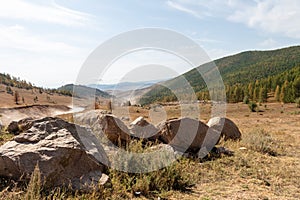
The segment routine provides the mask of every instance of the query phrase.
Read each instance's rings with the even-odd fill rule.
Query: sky
[[[270,50],[290,46],[299,45],[300,37],[300,1],[296,0],[157,0],[150,1],[142,0],[42,0],[12,0],[6,1],[2,0],[0,7],[0,73],[9,73],[14,76],[27,80],[38,86],[54,88],[69,83],[75,83],[83,64],[91,53],[100,45],[114,36],[129,31],[142,28],[154,27],[172,30],[188,37],[195,41],[208,55],[211,60],[248,50]],[[146,50],[127,55],[114,62],[103,77],[96,77],[98,83],[114,83],[120,81],[138,81],[149,79],[162,78],[161,74],[165,73],[165,77],[168,78],[187,71],[193,67],[176,56],[161,52]],[[131,72],[135,66],[165,66],[170,69],[158,72],[156,67],[143,74],[133,76]],[[126,73],[135,78],[126,78]]]

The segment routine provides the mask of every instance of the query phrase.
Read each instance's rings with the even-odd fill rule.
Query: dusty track
[[[27,117],[38,118],[49,116],[53,116],[67,112],[71,109],[70,107],[63,105],[29,105],[31,106],[26,106],[7,108],[0,108],[0,119],[4,125],[5,125],[9,124],[12,120],[16,121]]]

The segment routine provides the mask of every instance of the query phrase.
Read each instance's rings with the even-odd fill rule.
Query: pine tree
[[[252,83],[249,83],[248,88],[248,95],[250,99],[253,99],[253,88]]]
[[[293,83],[294,93],[295,98],[296,98],[300,97],[300,77],[296,78],[298,79],[295,79]]]
[[[267,100],[267,91],[266,87],[261,87],[259,93],[259,101],[262,102],[266,102]]]
[[[18,91],[15,91],[14,96],[14,100],[16,104],[20,104],[19,103],[20,96]]]
[[[275,95],[275,99],[278,103],[280,100],[280,86],[278,85],[276,86]]]
[[[238,86],[235,86],[234,93],[233,94],[233,98],[235,103],[238,102],[242,102],[243,100],[243,92],[240,86],[236,85]]]
[[[112,111],[112,103],[110,99],[107,103],[107,108],[111,113]]]
[[[289,103],[294,101],[294,96],[292,90],[294,89],[290,86],[292,85],[286,80],[283,85],[281,89],[280,97],[280,101],[284,103]]]
[[[255,86],[253,93],[253,99],[252,97],[253,101],[255,101],[259,100],[259,94],[260,88],[257,86]]]

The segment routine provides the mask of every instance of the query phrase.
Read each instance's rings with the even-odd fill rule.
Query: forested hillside
[[[72,93],[68,91],[64,90],[50,89],[46,88],[38,87],[33,84],[29,82],[16,77],[12,76],[9,74],[4,74],[0,73],[0,84],[2,84],[6,86],[6,92],[13,94],[12,87],[29,90],[36,89],[41,93],[45,92],[46,93],[55,93],[68,96],[72,96]]]
[[[269,93],[274,92],[276,100],[284,102],[294,102],[300,95],[300,46],[296,46],[277,50],[267,51],[250,51],[219,59],[214,61],[216,65],[217,65],[226,87],[227,102],[239,102],[245,100],[259,101],[263,102],[266,101]],[[203,79],[199,74],[196,68],[182,75],[189,83],[195,91],[199,100],[208,100],[214,91],[213,90],[209,96],[206,85]],[[140,99],[140,104],[148,104],[160,101],[174,101],[178,98],[170,90],[163,86],[157,85]],[[165,85],[171,88],[177,88],[173,85],[179,85],[180,79],[183,77],[178,77],[165,82]],[[205,67],[205,65],[203,65],[198,68]],[[185,92],[183,88],[181,92]]]

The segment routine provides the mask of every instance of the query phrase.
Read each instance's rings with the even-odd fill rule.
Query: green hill
[[[214,61],[218,67],[226,88],[227,100],[230,102],[237,102],[241,101],[247,96],[253,100],[258,101],[259,97],[259,93],[275,92],[277,84],[281,90],[283,85],[291,88],[291,97],[286,102],[293,102],[298,97],[297,88],[298,80],[300,76],[299,72],[300,60],[300,46],[291,47],[269,51],[249,51],[222,58]],[[206,85],[203,79],[198,73],[197,69],[192,69],[192,70],[180,76],[163,83],[170,88],[174,88],[178,93],[184,92],[185,88],[180,88],[180,81],[184,77],[189,83],[197,94],[198,99],[209,99]],[[160,85],[156,85],[140,99],[140,104],[148,104],[161,101],[173,101],[177,99],[173,92],[169,89]],[[294,77],[290,77],[286,72],[290,70],[294,70]],[[200,69],[211,63],[209,63],[199,66]],[[285,77],[284,81],[279,77]],[[254,97],[252,93],[256,93]]]
[[[68,84],[56,89],[59,91],[66,91],[71,93],[75,96],[80,97],[97,97],[108,98],[112,97],[111,95],[106,92],[102,91],[98,89],[93,88],[81,85]]]

